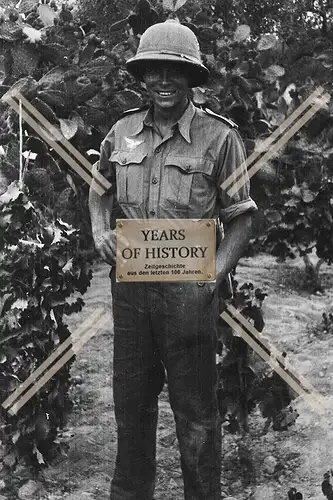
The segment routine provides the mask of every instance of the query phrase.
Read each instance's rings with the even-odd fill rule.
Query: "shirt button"
[[[155,184],[159,183],[158,182],[158,181],[157,177],[153,177],[152,179],[152,183]]]
[[[160,153],[161,151],[161,147],[157,147],[155,150],[156,153]]]
[[[150,213],[150,215],[155,216],[156,215],[156,211],[155,210],[151,210]]]

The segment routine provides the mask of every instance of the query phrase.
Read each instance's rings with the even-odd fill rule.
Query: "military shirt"
[[[162,137],[154,123],[152,108],[126,115],[116,122],[102,143],[100,158],[94,167],[112,184],[111,190],[116,194],[116,202],[126,218],[196,218],[219,218],[222,223],[227,223],[238,215],[258,209],[255,203],[251,198],[249,192],[249,181],[245,163],[245,150],[237,129],[197,108],[190,102],[184,113],[166,136]],[[221,188],[221,184],[241,165],[245,182],[231,198],[226,191]]]

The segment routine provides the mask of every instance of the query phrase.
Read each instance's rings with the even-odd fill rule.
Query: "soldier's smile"
[[[155,93],[155,98],[150,94],[153,99],[155,103],[162,102],[169,102],[174,100],[177,95],[177,90],[153,90],[154,95]],[[178,102],[178,99],[175,100]]]
[[[157,91],[159,90],[155,91],[156,92],[161,96],[164,97],[169,97],[175,94],[177,92],[175,91]]]

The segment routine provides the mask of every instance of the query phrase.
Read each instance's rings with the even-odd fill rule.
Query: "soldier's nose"
[[[169,78],[169,73],[167,69],[165,68],[161,70],[161,80],[163,83],[167,83]]]

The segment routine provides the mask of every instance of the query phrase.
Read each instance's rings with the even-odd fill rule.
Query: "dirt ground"
[[[242,500],[285,500],[290,487],[295,487],[302,492],[304,499],[322,500],[321,484],[324,472],[333,467],[332,391],[333,381],[332,337],[324,333],[316,334],[313,327],[320,322],[322,313],[329,310],[333,311],[333,272],[327,267],[323,269],[325,289],[324,295],[311,294],[302,290],[300,284],[302,280],[301,262],[295,262],[291,265],[276,263],[274,258],[261,255],[254,258],[243,259],[238,267],[237,278],[240,282],[249,281],[267,291],[268,295],[264,303],[265,325],[264,334],[277,347],[288,352],[291,365],[311,382],[319,392],[328,397],[326,414],[320,415],[303,399],[299,397],[292,403],[300,415],[295,424],[286,431],[264,431],[265,421],[257,413],[250,417],[250,432],[244,439],[224,431],[223,446],[223,475],[222,480],[223,498]],[[110,288],[107,265],[97,264],[92,284],[84,298],[86,305],[81,313],[68,319],[72,331],[98,307],[102,307],[110,312],[110,322],[93,337],[78,353],[72,372],[78,382],[72,391],[75,406],[62,438],[69,446],[67,453],[58,457],[51,466],[44,470],[40,478],[44,484],[50,500],[108,500],[109,484],[114,465],[116,449],[116,430],[113,412],[112,389],[111,381],[113,340]],[[158,473],[155,500],[183,499],[182,482],[173,418],[168,402],[167,389],[161,395],[159,406],[158,453]]]

